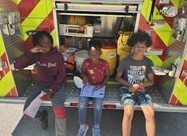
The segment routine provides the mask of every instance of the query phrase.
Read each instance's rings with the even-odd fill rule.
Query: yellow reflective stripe
[[[0,30],[0,47],[1,45],[0,50],[0,58],[5,52],[4,44],[3,40],[2,35]]]
[[[44,19],[37,19],[27,18],[27,20],[26,18],[22,24],[21,28],[23,35],[22,34],[23,40],[25,40],[29,37],[28,36],[25,32],[29,30],[36,30],[36,29],[40,24],[43,20]]]
[[[141,12],[143,16],[144,16],[147,21],[149,21],[149,19],[151,7],[150,5],[152,5],[152,0],[144,0],[144,2],[142,6]]]
[[[171,3],[174,5],[172,6],[178,7],[180,2],[180,0],[171,0]]]
[[[170,37],[169,44],[170,45],[176,42],[177,41],[174,37]]]
[[[56,38],[56,34],[54,28],[53,30],[50,34],[52,35],[54,42],[54,46],[58,45],[57,44]]]
[[[17,5],[22,1],[20,0],[13,0]]]
[[[48,15],[52,10],[52,3],[51,1],[41,0],[35,7],[29,15],[22,23],[22,29],[21,27],[23,34],[22,36],[23,40],[27,40],[28,37],[26,33],[25,32],[29,30],[36,30],[36,29]],[[38,18],[33,18],[33,16],[37,17]],[[46,14],[44,13],[46,10]]]
[[[153,56],[155,55],[146,55],[146,57],[150,58],[153,62],[155,67],[156,66],[160,66],[161,67],[163,62],[162,61],[157,55]]]
[[[172,30],[168,23],[166,21],[164,25],[165,26],[158,28],[160,27],[153,27],[154,30]],[[165,20],[164,18],[163,21]]]
[[[40,1],[34,8],[31,12],[28,17],[44,18],[48,15],[47,12],[48,11],[50,10],[48,8],[47,10],[46,4],[46,0],[40,0]]]
[[[161,20],[164,19],[162,15],[159,15],[159,12],[157,8],[155,6],[154,8],[153,19],[157,20]]]
[[[169,42],[172,32],[173,31],[167,30],[169,31],[159,30],[155,30],[155,31],[162,41],[163,41],[166,46],[170,45],[169,44]]]
[[[52,0],[47,0],[46,2],[47,10],[47,14],[49,14],[52,10],[53,3],[52,5]]]
[[[185,5],[187,4],[187,1],[185,0],[180,0],[179,7],[180,8]]]
[[[183,105],[187,105],[187,88],[182,81],[178,78],[176,82],[176,84],[174,88],[173,93],[182,104]]]
[[[0,92],[0,96],[6,96],[15,85],[13,79],[12,73],[9,71],[0,81],[0,88],[1,88]]]
[[[41,0],[35,7],[29,15],[24,21],[23,23],[22,21],[22,25],[34,26],[38,26],[43,20],[44,18],[46,18],[50,12],[51,12],[52,8],[50,9],[46,9],[46,5],[45,0]],[[44,11],[48,11],[47,14],[44,14]],[[39,18],[42,16],[43,18],[43,19]],[[37,18],[33,18],[33,16],[35,17]],[[33,21],[33,20],[37,20],[35,21]],[[31,19],[32,21],[31,23]]]

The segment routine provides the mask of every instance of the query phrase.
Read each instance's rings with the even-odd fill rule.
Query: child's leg
[[[128,91],[128,87],[124,87],[124,86],[120,88],[120,98],[121,102],[124,106],[124,113],[122,123],[122,132],[123,136],[130,136],[131,128],[131,123],[134,113],[134,106],[136,99],[135,95],[129,92]]]
[[[25,110],[30,104],[41,92],[41,87],[37,86],[39,85],[34,85],[31,91],[28,96],[24,105],[24,109],[22,110]]]
[[[51,99],[52,103],[55,116],[55,136],[66,136],[66,110],[64,105],[65,97],[64,98],[65,94],[64,88],[63,86],[58,90],[57,91],[55,94],[54,93]]]
[[[93,101],[92,99],[94,106],[94,127],[96,128],[100,128],[100,123],[102,115],[102,110],[103,98],[93,98]]]
[[[44,91],[48,88],[41,87],[37,85],[34,85],[32,89],[27,98],[26,102],[25,102],[23,110],[25,110],[30,104],[41,92],[42,91]],[[38,111],[35,117],[38,118],[40,118],[42,115],[42,111]]]
[[[129,106],[125,106],[124,109],[124,113],[122,123],[122,132],[123,136],[130,136],[131,128],[131,122],[133,118],[134,112],[134,105],[127,105]]]
[[[79,120],[80,125],[85,125],[86,121],[87,106],[90,98],[88,97],[80,97],[79,100],[78,112]]]
[[[151,96],[145,92],[141,92],[138,96],[138,100],[145,117],[146,129],[147,136],[155,136],[155,120],[154,111],[152,107],[152,105]]]
[[[146,129],[147,136],[155,136],[155,122],[154,111],[152,107],[152,106],[149,105],[145,106],[147,105],[143,106],[145,105],[141,106],[141,108],[143,112],[145,117]]]

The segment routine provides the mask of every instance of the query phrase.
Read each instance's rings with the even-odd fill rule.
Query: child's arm
[[[83,83],[84,85],[88,84],[88,78],[86,74],[86,71],[83,67],[81,71],[81,76],[83,80]]]
[[[154,83],[154,75],[152,74],[148,74],[147,79],[147,81],[140,83],[131,85],[129,88],[129,91],[134,92],[139,92],[144,90],[146,88],[144,87],[152,86]]]
[[[12,66],[12,70],[21,69],[22,69],[36,62],[37,58],[37,54],[36,56],[30,49],[29,51],[27,51],[19,57],[17,58],[13,64],[11,64]]]
[[[154,76],[151,72],[151,74],[148,74],[147,77],[147,81],[140,83],[139,84],[140,87],[138,91],[139,91],[143,90],[140,88],[146,88],[144,87],[152,86],[154,83]]]
[[[106,85],[109,80],[110,76],[110,70],[108,69],[106,69],[105,74],[105,78],[102,84],[101,83],[102,86]]]
[[[125,86],[130,86],[130,84],[125,80],[121,78],[121,77],[123,73],[121,72],[117,72],[116,76],[116,80]]]

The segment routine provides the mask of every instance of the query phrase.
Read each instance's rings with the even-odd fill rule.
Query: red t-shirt
[[[102,83],[105,78],[106,74],[106,70],[109,70],[109,66],[108,62],[102,59],[100,59],[98,63],[94,64],[89,60],[91,59],[87,59],[83,62],[82,67],[86,72],[86,74],[88,78],[88,82],[93,85],[97,85],[102,84]]]

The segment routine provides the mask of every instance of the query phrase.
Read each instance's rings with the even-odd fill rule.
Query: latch
[[[169,70],[168,74],[170,77],[174,77],[177,69],[177,66],[173,64],[171,64],[170,71]]]
[[[171,64],[170,67],[165,69],[166,68],[164,68],[153,66],[152,69],[155,75],[161,75],[159,76],[163,75],[166,75],[167,74],[171,77],[175,77],[176,69],[177,71],[177,66],[173,64]]]

